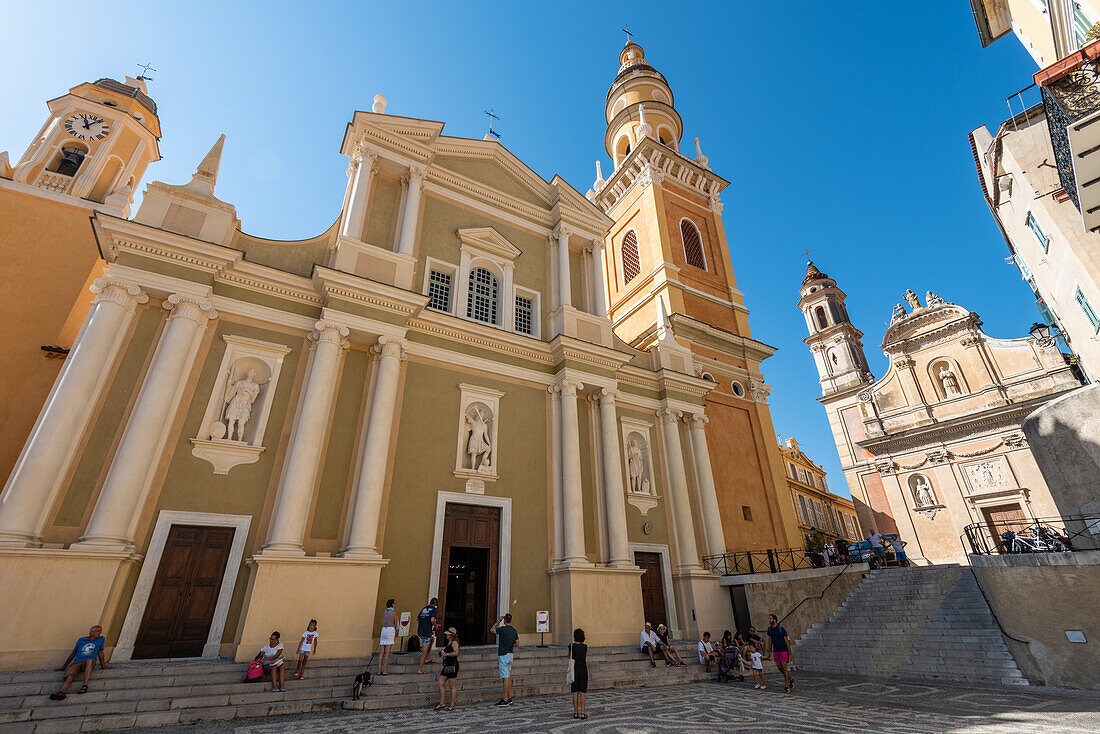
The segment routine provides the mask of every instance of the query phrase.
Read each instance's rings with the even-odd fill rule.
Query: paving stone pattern
[[[1016,665],[971,570],[951,565],[882,569],[868,573],[827,622],[814,624],[793,646],[793,658],[798,670],[866,676],[877,679],[912,678],[999,685],[1026,685],[1030,684]]]

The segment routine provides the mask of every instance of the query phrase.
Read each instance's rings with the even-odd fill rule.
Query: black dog
[[[365,670],[355,677],[353,687],[353,696],[352,700],[359,700],[363,686],[373,686],[373,679],[370,670],[374,657],[373,652]]]

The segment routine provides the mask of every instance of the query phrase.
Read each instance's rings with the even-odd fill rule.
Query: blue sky
[[[796,436],[804,450],[830,473],[832,489],[846,494],[808,349],[796,295],[804,272],[803,249],[848,292],[848,312],[864,334],[871,369],[881,377],[887,365],[878,346],[892,307],[908,287],[921,294],[930,289],[981,314],[988,334],[1001,337],[1023,336],[1037,314],[981,197],[966,133],[984,123],[993,129],[1009,114],[1004,98],[1029,84],[1035,67],[1011,36],[981,50],[966,0],[891,2],[542,3],[496,2],[339,3],[314,2],[191,2],[180,4],[115,2],[59,16],[51,3],[10,3],[4,9],[6,72],[0,80],[0,147],[17,160],[46,117],[45,102],[81,81],[138,74],[138,63],[152,61],[150,92],[161,112],[163,158],[145,177],[182,184],[220,133],[228,135],[216,192],[236,206],[246,232],[287,240],[320,233],[337,217],[344,193],[346,160],[338,152],[344,127],[355,109],[367,109],[379,90],[389,98],[389,113],[446,121],[446,134],[482,137],[489,107],[501,116],[502,143],[545,178],[560,174],[584,192],[591,185],[597,157],[611,170],[603,147],[603,105],[628,23],[651,63],[668,78],[685,124],[685,144],[698,135],[714,170],[732,182],[724,195],[726,232],[755,337],[779,349],[764,365],[777,433]]]

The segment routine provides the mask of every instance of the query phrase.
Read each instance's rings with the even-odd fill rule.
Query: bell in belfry
[[[75,148],[62,148],[63,156],[58,165],[57,173],[68,176],[74,176],[82,163],[85,155],[83,151]]]

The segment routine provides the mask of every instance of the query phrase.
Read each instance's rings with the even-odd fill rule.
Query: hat
[[[446,630],[445,629],[445,634],[450,635],[456,638],[458,637],[458,633],[454,627],[451,627]]]
[[[651,622],[646,621],[644,626],[648,628],[652,626]]]
[[[658,629],[665,629],[666,627],[663,623],[658,625]]]

